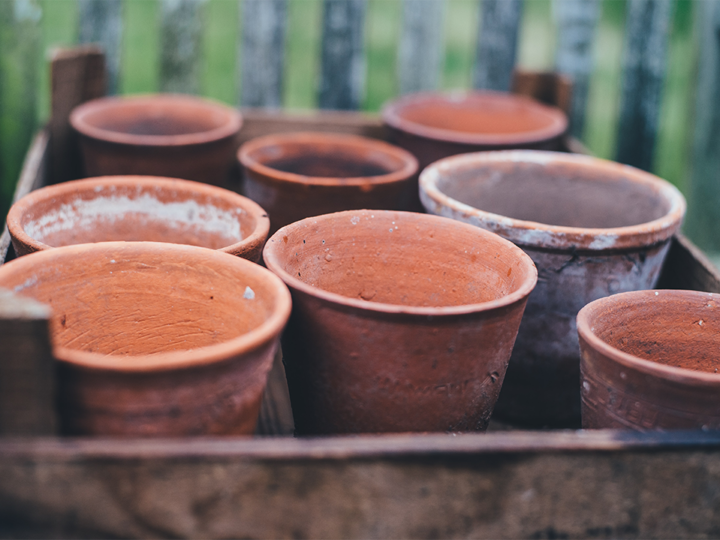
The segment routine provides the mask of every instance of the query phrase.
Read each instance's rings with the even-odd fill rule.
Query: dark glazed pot
[[[420,176],[421,199],[429,212],[472,224],[494,232],[522,247],[532,258],[538,269],[538,284],[529,300],[508,372],[496,409],[498,418],[528,426],[578,427],[580,422],[579,364],[576,319],[577,312],[590,301],[620,292],[651,288],[655,285],[672,236],[680,227],[685,211],[685,201],[677,189],[659,178],[634,168],[591,157],[539,151],[505,151],[464,155],[444,159],[427,168]]]
[[[220,252],[197,247],[149,242],[107,242],[49,249],[16,259],[0,267],[0,286],[50,305],[52,312],[52,343],[59,370],[59,410],[63,434],[73,435],[174,436],[253,433],[267,376],[281,332],[292,309],[289,292],[278,278],[257,264]]]
[[[521,250],[496,235],[451,220],[420,214],[384,211],[351,211],[305,219],[279,230],[267,243],[263,255],[268,268],[280,276],[291,289],[294,309],[282,344],[297,434],[301,435],[373,432],[471,431],[485,430],[500,389],[527,298],[538,277],[531,261]]]
[[[409,196],[410,180],[417,172],[417,160],[408,152],[379,140],[350,135],[306,132],[272,135],[258,138],[245,143],[238,152],[238,159],[244,168],[245,193],[269,212],[272,232],[286,225],[307,217],[346,210],[361,209],[400,209]]]
[[[223,104],[192,96],[168,94],[124,97],[108,97],[90,101],[75,108],[70,117],[70,123],[79,134],[86,176],[129,175],[147,175],[188,179],[224,187],[229,185],[228,176],[234,163],[233,157],[237,146],[237,136],[242,124],[240,112]]]
[[[582,423],[584,428],[600,428],[646,430],[693,429],[720,429],[720,361],[717,354],[720,349],[720,295],[702,292],[660,290],[619,294],[590,303],[579,312],[577,320],[581,354],[582,398]]]
[[[54,247],[106,241],[150,241],[192,245],[220,250],[258,263],[269,229],[269,220],[265,211],[253,201],[227,190],[195,182],[168,178],[133,176],[117,176],[79,180],[39,189],[20,199],[8,213],[7,224],[16,253],[22,255]]]

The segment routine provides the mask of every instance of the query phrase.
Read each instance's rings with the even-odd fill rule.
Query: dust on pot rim
[[[568,125],[567,117],[560,109],[545,105],[525,96],[486,91],[445,93],[425,92],[410,94],[390,102],[383,108],[382,115],[383,121],[392,128],[424,138],[440,141],[479,146],[502,147],[536,143],[556,138],[564,134]]]
[[[242,126],[242,118],[239,111],[222,103],[189,95],[175,94],[149,94],[131,96],[99,98],[85,103],[75,108],[70,115],[70,124],[81,134],[97,140],[133,146],[163,146],[178,147],[210,143],[234,136]]]
[[[61,361],[85,368],[123,372],[160,372],[212,364],[255,350],[276,338],[286,324],[291,308],[290,294],[284,283],[269,271],[254,263],[218,251],[192,246],[151,242],[106,242],[61,247],[31,254],[0,266],[0,286],[50,305],[55,312],[52,319],[54,356]],[[179,336],[168,342],[171,350],[145,353],[117,354],[76,349],[60,341],[69,339],[61,335],[73,324],[59,311],[62,305],[85,304],[89,301],[99,302],[99,288],[103,282],[108,283],[116,296],[105,294],[101,311],[106,323],[125,340],[130,329],[135,333],[146,330],[150,320],[137,329],[122,317],[134,320],[120,304],[113,304],[118,295],[131,295],[133,312],[136,316],[153,304],[156,311],[162,308],[162,316],[172,319],[161,326],[168,328],[179,327],[186,328],[185,339],[192,328],[192,316],[179,305],[179,291],[187,292],[187,304],[197,307],[203,302],[214,302],[212,312],[251,314],[254,318],[244,330],[238,319],[233,327],[225,330],[225,335],[197,330],[200,340],[217,342],[184,349],[176,346],[183,343]],[[224,296],[212,291],[221,284],[230,284],[234,289]],[[119,286],[131,284],[132,276],[140,276],[137,293]],[[79,324],[99,326],[100,313],[96,317],[79,319]],[[58,299],[63,282],[73,298],[69,302]],[[149,276],[167,285],[165,292],[151,286]],[[195,283],[187,279],[173,279],[172,273],[196,275]],[[252,309],[238,310],[239,302],[255,302]],[[86,278],[95,270],[101,279],[99,285]],[[226,324],[218,317],[212,321],[196,317],[196,322]],[[110,341],[96,346],[110,347],[111,335],[102,337]],[[169,292],[160,305],[157,296]],[[264,312],[259,311],[259,301],[267,305]],[[42,290],[43,282],[52,289]]]
[[[14,204],[7,217],[7,225],[17,251],[21,254],[67,245],[113,240],[132,241],[149,240],[194,245],[214,249],[253,260],[259,259],[261,248],[269,232],[270,223],[265,210],[251,200],[228,190],[194,181],[150,176],[106,176],[73,181],[46,187],[32,192]],[[137,226],[123,225],[130,222],[129,216],[141,220]]]
[[[720,333],[716,332],[720,325],[720,294],[696,291],[676,290],[644,290],[621,293],[593,301],[580,310],[577,317],[577,330],[580,337],[594,350],[619,365],[636,370],[644,374],[675,382],[703,386],[720,387],[720,372],[711,372],[706,363],[717,358],[715,352],[720,344]],[[678,354],[678,361],[672,358],[664,359],[649,359],[647,343],[643,338],[648,337],[654,341],[654,354],[671,355],[673,349],[684,345],[677,340],[657,332],[657,316],[667,314],[673,317],[672,325],[692,335],[693,352],[697,352],[697,338],[709,335],[710,340],[700,345],[712,345],[705,358],[695,358],[695,369],[671,365],[683,361],[690,364],[686,354]],[[630,348],[643,354],[631,354]],[[653,323],[652,327],[647,326],[650,319]],[[642,310],[647,310],[644,318]]]
[[[388,184],[405,181],[418,171],[417,160],[409,152],[383,141],[355,135],[314,132],[295,132],[258,137],[243,144],[237,154],[239,162],[249,170],[267,180],[303,185],[336,186],[355,186]]]
[[[425,317],[430,316],[453,316],[492,310],[511,305],[526,298],[533,289],[537,281],[537,271],[530,257],[516,246],[496,235],[473,226],[431,215],[397,211],[357,210],[323,215],[302,220],[281,228],[268,241],[262,254],[268,268],[275,273],[291,288],[331,303],[371,312]],[[516,268],[520,269],[520,280],[498,297],[474,302],[449,304],[444,302],[437,305],[419,305],[415,302],[406,304],[353,297],[349,295],[329,290],[337,287],[307,283],[307,276],[296,276],[288,271],[283,251],[306,245],[303,237],[311,232],[326,230],[328,239],[355,242],[351,235],[339,235],[333,238],[338,221],[354,227],[378,227],[378,231],[387,235],[380,243],[386,247],[411,247],[403,238],[401,227],[428,233],[431,239],[435,227],[449,227],[473,236],[479,244],[494,246],[498,251],[497,258],[502,251],[514,259]],[[418,269],[417,263],[401,259],[396,262],[408,272]],[[446,255],[459,254],[461,247],[448,243],[445,238]],[[435,243],[439,248],[444,240],[439,238]],[[326,262],[332,260],[332,251],[330,257],[324,255]],[[438,255],[438,253],[425,253],[425,257]],[[327,246],[331,251],[334,246],[331,241]],[[298,251],[295,258],[302,265]],[[393,287],[397,289],[400,282],[394,282]],[[512,274],[508,271],[507,278]]]
[[[651,245],[667,240],[680,228],[686,207],[685,198],[673,185],[651,174],[629,166],[593,157],[555,152],[526,150],[508,150],[467,154],[445,158],[430,165],[420,174],[420,196],[426,209],[433,213],[467,222],[494,232],[519,245],[547,249],[615,250]]]

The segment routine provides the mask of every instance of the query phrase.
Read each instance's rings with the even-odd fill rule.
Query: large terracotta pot
[[[408,152],[381,141],[364,137],[338,134],[302,132],[272,135],[254,139],[244,144],[238,152],[238,158],[245,171],[245,194],[266,209],[270,215],[272,232],[286,225],[307,217],[346,210],[361,209],[401,209],[410,194],[411,179],[417,172],[417,161]]]
[[[17,254],[22,255],[58,246],[107,241],[151,241],[193,245],[220,250],[258,263],[269,229],[269,220],[265,211],[253,201],[227,190],[195,182],[168,178],[133,176],[118,176],[78,180],[36,190],[18,201],[8,213],[7,224]]]
[[[335,213],[302,220],[279,230],[267,243],[263,255],[268,268],[279,275],[291,289],[294,309],[282,344],[297,433],[305,435],[334,433],[485,430],[497,397],[527,298],[538,277],[531,261],[520,249],[491,233],[447,219],[415,213],[365,210]]]
[[[718,354],[720,347],[720,295],[693,291],[671,291],[661,290],[618,294],[592,302],[579,312],[577,322],[581,353],[582,401],[582,423],[584,428],[606,428],[644,430],[688,429],[720,429],[720,378]]]
[[[192,96],[167,94],[124,97],[107,97],[86,102],[73,110],[69,122],[79,134],[86,176],[127,175],[148,175],[188,179],[226,187],[230,184],[228,178],[234,162],[233,158],[237,145],[236,138],[242,124],[240,112],[223,104]]]
[[[420,179],[421,199],[429,212],[472,224],[494,232],[522,247],[532,258],[539,271],[538,285],[530,297],[503,389],[496,408],[498,417],[509,421],[532,426],[577,427],[580,422],[579,362],[576,323],[577,312],[589,302],[614,293],[651,288],[655,285],[672,236],[680,227],[685,210],[685,199],[672,185],[648,173],[627,166],[591,157],[539,151],[504,151],[451,157],[435,163],[423,172]]]
[[[277,277],[257,264],[220,252],[197,247],[149,242],[111,242],[62,247],[34,253],[0,266],[0,286],[48,304],[52,310],[52,343],[59,370],[59,409],[63,434],[78,435],[172,436],[253,433],[264,388],[280,334],[291,311],[289,291]]]

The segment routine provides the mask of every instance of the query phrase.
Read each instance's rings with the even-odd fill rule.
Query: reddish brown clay
[[[167,94],[141,96],[101,98],[82,104],[73,111],[70,117],[71,124],[79,134],[86,176],[125,175],[150,175],[187,179],[227,187],[237,144],[236,138],[242,124],[240,113],[235,109],[219,103],[191,96]]]
[[[261,398],[280,334],[291,311],[290,294],[282,282],[261,266],[227,254],[198,247],[148,242],[110,242],[54,248],[24,256],[0,267],[0,286],[48,304],[53,312],[51,328],[54,353],[59,367],[59,407],[63,433],[75,435],[178,436],[209,434],[249,434],[254,431]]]
[[[23,255],[52,247],[106,241],[151,241],[193,245],[219,250],[256,262],[260,260],[261,252],[269,231],[269,220],[265,211],[253,201],[227,190],[191,181],[154,177],[132,176],[94,178],[69,182],[36,190],[20,200],[12,207],[8,215],[7,223],[17,255]]]
[[[265,136],[245,143],[238,152],[238,158],[245,170],[245,193],[269,212],[272,232],[286,225],[307,217],[346,210],[361,209],[400,209],[409,196],[410,180],[418,171],[417,160],[406,151],[381,141],[352,135],[304,132]]]
[[[643,430],[687,429],[720,429],[720,365],[720,295],[690,291],[670,291],[662,290],[618,294],[591,303],[578,312],[577,323],[581,353],[582,396],[582,423],[584,428],[613,428]]]
[[[334,433],[485,430],[498,395],[527,298],[538,277],[530,258],[512,244],[491,233],[447,219],[415,213],[365,210],[336,213],[303,220],[279,230],[267,243],[263,254],[267,267],[279,275],[292,290],[294,310],[283,338],[283,349],[297,433],[305,435]]]
[[[430,213],[446,216],[490,230],[522,247],[532,258],[539,271],[538,285],[530,297],[503,389],[496,408],[497,417],[530,426],[578,427],[580,422],[579,368],[576,315],[582,307],[593,300],[619,292],[652,288],[656,282],[672,236],[680,227],[685,210],[685,199],[672,185],[648,173],[623,165],[591,157],[540,151],[507,151],[478,153],[444,159],[427,168],[420,177],[421,199]]]

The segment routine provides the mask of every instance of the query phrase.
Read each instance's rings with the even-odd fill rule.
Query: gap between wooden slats
[[[673,5],[671,0],[629,0],[627,4],[627,15],[625,31],[625,42],[623,54],[623,69],[620,116],[618,126],[618,137],[616,160],[648,171],[652,167],[659,122],[662,93],[667,62],[667,50],[669,31]]]
[[[444,0],[403,0],[403,14],[398,66],[400,93],[404,94],[413,92],[438,89],[444,53],[443,46],[443,28],[445,5]]]
[[[473,82],[475,88],[502,91],[509,91],[511,87],[512,75],[516,59],[518,34],[523,4],[522,0],[482,0],[480,14],[480,29],[478,37],[476,58]]]
[[[201,52],[201,35],[203,27],[203,7],[206,0],[162,0],[161,9],[161,49],[160,72],[160,87],[163,92],[170,92],[195,94],[199,92]]]
[[[101,46],[105,56],[107,75],[107,93],[111,95],[117,93],[121,59],[121,47],[123,28],[122,0],[79,0],[79,42],[87,44],[97,44]]]

